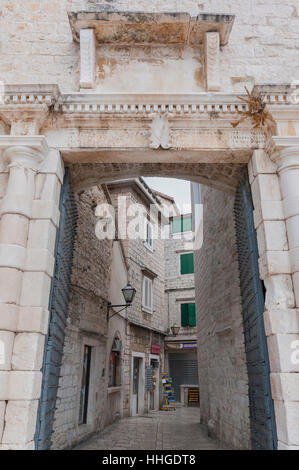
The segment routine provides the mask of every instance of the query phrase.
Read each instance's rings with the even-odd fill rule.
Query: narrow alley
[[[219,450],[223,449],[217,442],[208,437],[202,425],[200,425],[200,412],[199,408],[178,407],[175,411],[161,411],[151,412],[147,415],[143,416],[125,418],[114,423],[102,432],[93,436],[89,439],[77,446],[74,450]]]

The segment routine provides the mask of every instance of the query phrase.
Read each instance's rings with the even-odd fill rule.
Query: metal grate
[[[169,373],[173,380],[174,395],[177,402],[181,401],[180,392],[181,394],[180,385],[198,385],[198,366],[196,353],[169,353]]]
[[[247,168],[241,171],[239,183],[236,194],[234,210],[235,214],[235,223],[238,251],[241,296],[247,367],[248,372],[251,439],[253,449],[270,450],[277,448],[277,439],[274,406],[271,394],[270,377],[270,368],[263,316],[264,310],[264,286],[259,276],[257,239],[253,219],[253,206],[250,185],[248,179]]]
[[[45,450],[51,448],[51,437],[53,430],[53,425],[60,370],[62,360],[65,331],[68,309],[73,252],[77,218],[77,211],[71,184],[70,171],[66,169],[60,200],[60,222],[56,237],[55,256],[55,264],[54,273],[51,285],[49,305],[49,322],[48,333],[46,337],[42,372],[43,376],[41,396],[39,402],[36,431],[35,436],[35,446],[37,450]]]

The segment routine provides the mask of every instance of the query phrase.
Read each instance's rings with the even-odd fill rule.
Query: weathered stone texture
[[[107,369],[105,369],[107,332],[106,312],[109,288],[109,278],[112,250],[112,240],[99,240],[95,234],[96,218],[94,212],[96,204],[107,201],[100,187],[94,187],[77,196],[78,220],[78,226],[74,252],[74,258],[71,285],[71,295],[64,347],[64,351],[56,407],[53,440],[53,449],[69,447],[92,432],[100,429],[104,426],[105,416],[105,407],[107,392]],[[89,399],[89,416],[87,425],[78,425],[83,354],[83,348],[85,344],[93,346],[91,373],[91,381]]]
[[[299,35],[298,30],[298,7],[295,0],[265,0],[261,1],[243,0],[235,0],[219,4],[219,0],[201,1],[194,0],[168,1],[127,1],[100,2],[103,10],[125,10],[151,12],[174,11],[186,11],[193,15],[203,12],[215,12],[235,14],[236,16],[228,45],[224,47],[220,55],[221,87],[227,91],[242,91],[245,84],[250,85],[254,82],[283,82],[295,78],[296,64],[292,59],[294,55],[294,47],[298,48]],[[99,4],[99,2],[61,0],[21,2],[17,0],[9,0],[3,4],[0,22],[2,55],[0,61],[2,74],[0,78],[6,82],[41,83],[58,83],[62,90],[77,91],[79,84],[79,68],[78,45],[73,42],[71,31],[66,11],[74,8],[83,10]],[[118,53],[117,61],[111,56],[101,57],[98,66],[99,79],[106,73],[111,78],[117,69],[117,62],[121,62],[129,54],[125,48]],[[194,85],[202,86],[202,69],[199,61],[197,69],[193,67]],[[164,53],[156,58],[154,53],[152,61],[156,67],[165,60],[163,56],[171,56],[171,50],[165,48]],[[195,62],[191,53],[190,60]]]
[[[202,187],[202,202],[204,206],[203,224],[204,230],[204,241],[203,246],[200,250],[195,252],[195,275],[198,337],[199,341],[198,353],[199,369],[199,382],[201,402],[201,418],[203,423],[208,426],[211,435],[217,436],[225,443],[236,448],[250,448],[248,382],[245,355],[238,270],[237,250],[235,239],[233,215],[233,197],[206,187]]]

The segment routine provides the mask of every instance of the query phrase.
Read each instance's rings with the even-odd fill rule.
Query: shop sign
[[[197,348],[197,343],[195,342],[191,343],[191,342],[187,343],[181,343],[181,349],[193,349]]]
[[[154,344],[152,344],[151,349],[151,353],[154,354],[159,355],[160,353],[160,345]]]

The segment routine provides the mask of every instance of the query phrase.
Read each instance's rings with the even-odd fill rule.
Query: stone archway
[[[149,96],[107,96],[79,94],[60,95],[56,86],[18,86],[8,88],[1,110],[5,123],[0,141],[3,152],[1,160],[1,277],[2,329],[8,352],[3,397],[6,422],[2,439],[4,448],[33,448],[33,431],[40,390],[44,339],[47,332],[48,305],[50,285],[53,274],[53,260],[55,232],[59,224],[58,200],[64,171],[62,157],[66,164],[84,162],[87,166],[89,185],[95,183],[92,165],[95,161],[104,165],[109,161],[114,161],[113,178],[121,176],[118,166],[122,160],[131,157],[129,165],[144,163],[145,158],[162,165],[191,162],[206,166],[196,175],[199,182],[215,182],[218,188],[231,190],[227,182],[236,175],[235,170],[226,174],[222,167],[213,173],[209,165],[228,163],[248,164],[249,177],[252,188],[255,225],[258,237],[260,274],[265,283],[266,299],[264,318],[270,355],[272,390],[275,402],[279,448],[298,446],[298,432],[293,423],[293,415],[298,416],[297,365],[291,361],[292,343],[298,339],[296,307],[298,303],[297,214],[294,202],[298,197],[298,137],[288,135],[286,122],[296,120],[296,109],[290,104],[289,87],[262,87],[255,90],[267,105],[276,121],[276,128],[269,133],[252,129],[250,121],[241,125],[239,129],[232,129],[230,121],[239,119],[239,112],[248,108],[233,95],[213,94],[159,95],[159,99]],[[162,114],[170,111],[168,145],[176,151],[181,161],[173,161],[174,155],[172,151],[149,149],[151,145],[153,114]],[[16,416],[22,416],[27,429],[20,435]],[[194,177],[181,167],[180,175]],[[26,382],[28,386],[22,389],[18,384]],[[81,186],[79,171],[76,185]],[[23,350],[28,352],[24,363]],[[75,160],[69,157],[76,152]]]

